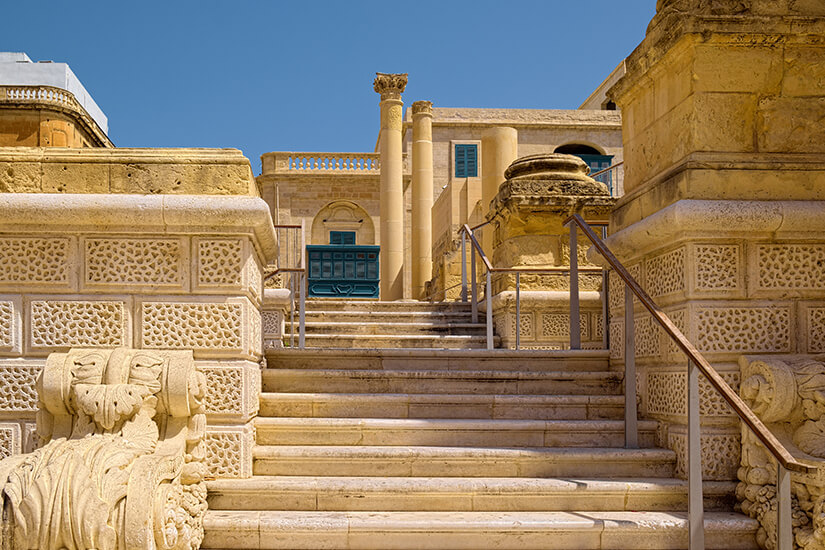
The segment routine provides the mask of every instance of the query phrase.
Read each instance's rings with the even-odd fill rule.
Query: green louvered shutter
[[[477,169],[477,145],[468,145],[466,153],[466,169],[467,177],[477,177],[478,170]]]
[[[462,177],[466,177],[466,150],[465,146],[461,145],[455,145],[455,177],[459,178]]]

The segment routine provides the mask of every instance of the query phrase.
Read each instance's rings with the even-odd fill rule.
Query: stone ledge
[[[276,262],[278,250],[269,207],[262,199],[256,197],[186,196],[117,194],[73,194],[9,193],[0,195],[0,234],[45,233],[65,233],[69,231],[103,232],[142,233],[235,234],[253,234],[264,264]]]

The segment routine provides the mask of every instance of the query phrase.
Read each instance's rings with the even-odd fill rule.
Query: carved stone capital
[[[413,116],[420,115],[432,115],[432,102],[423,100],[421,101],[417,101],[412,104],[412,112]]]
[[[383,73],[376,73],[374,84],[374,90],[381,95],[381,100],[392,99],[400,99],[401,95],[405,89],[408,81],[408,73],[395,74]]]

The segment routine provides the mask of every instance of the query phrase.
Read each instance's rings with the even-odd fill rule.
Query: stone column
[[[825,63],[825,6],[820,2],[771,1],[703,2],[696,0],[660,0],[644,41],[626,60],[627,73],[608,93],[622,109],[626,192],[611,215],[609,246],[689,339],[735,390],[740,378],[739,358],[743,355],[825,352],[825,219],[825,126],[815,122],[825,120]],[[677,452],[677,474],[684,476],[687,437],[685,399],[686,359],[640,307],[635,312],[636,360],[642,416],[661,421],[661,443]],[[701,381],[703,478],[730,481],[753,455],[740,458],[740,425],[716,392]],[[621,281],[611,278],[611,366],[622,364],[623,305]]]
[[[397,300],[403,298],[404,231],[403,226],[404,215],[402,137],[402,111],[403,103],[400,97],[407,83],[407,74],[393,74],[375,73],[374,90],[381,95],[380,108],[380,125],[379,147],[381,167],[380,184],[380,300]]]
[[[504,172],[518,157],[518,133],[516,129],[509,127],[495,127],[484,131],[482,135],[482,195],[481,199],[482,217],[486,217],[490,210],[490,203],[496,196],[500,186],[505,180]],[[483,228],[481,245],[486,253],[491,256],[493,245],[492,231],[487,228]]]
[[[428,101],[415,101],[412,106],[413,117],[412,160],[412,297],[418,299],[422,298],[425,284],[432,276],[432,228],[433,180],[432,121],[432,103]]]

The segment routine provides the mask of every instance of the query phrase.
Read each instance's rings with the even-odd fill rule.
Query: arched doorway
[[[375,235],[374,223],[368,213],[361,207],[352,201],[335,201],[322,208],[313,220],[310,236],[311,245],[307,245],[308,275],[308,296],[313,297],[340,298],[348,297],[367,298],[377,298],[379,293],[379,255],[380,247],[374,245]]]
[[[553,152],[558,153],[576,155],[586,162],[590,168],[591,175],[606,169],[612,165],[613,156],[604,154],[604,152],[591,145],[576,143],[571,143],[557,147]],[[606,184],[612,196],[613,190],[612,171],[610,171],[595,177],[596,180]]]

